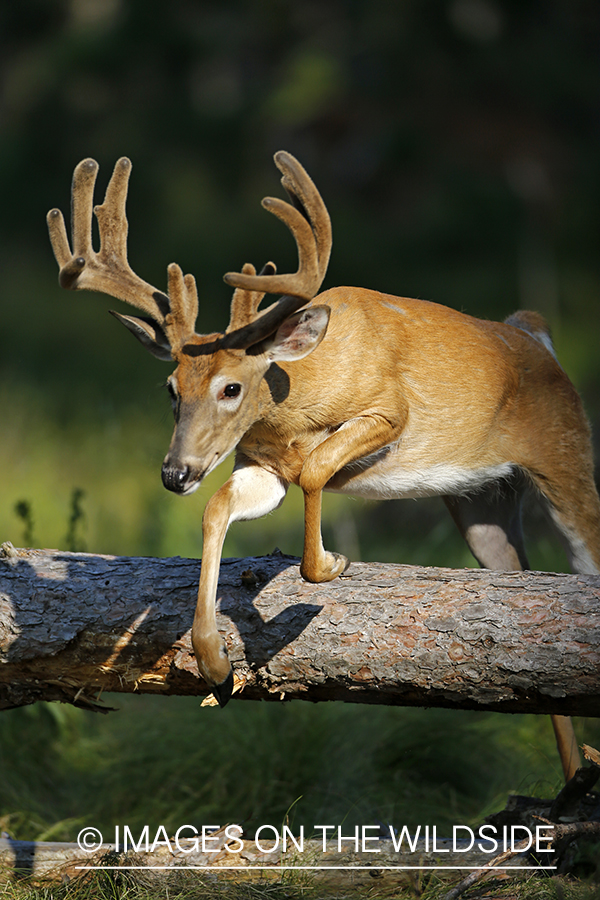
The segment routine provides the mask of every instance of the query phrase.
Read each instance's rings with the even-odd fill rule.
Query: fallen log
[[[457,570],[355,562],[337,581],[319,585],[305,583],[299,575],[298,560],[277,552],[267,557],[222,561],[218,595],[218,628],[226,638],[232,663],[246,685],[234,698],[328,700],[571,715],[600,716],[600,577],[527,572],[499,573],[475,569]],[[0,710],[43,700],[57,700],[103,710],[102,692],[141,692],[200,695],[210,692],[198,673],[191,648],[190,632],[200,564],[199,560],[132,558],[37,550],[15,550],[6,544],[0,564]]]
[[[288,839],[285,851],[275,844],[272,833],[261,840],[245,837],[226,840],[224,828],[208,838],[210,852],[205,852],[191,841],[174,839],[165,834],[162,845],[150,850],[124,851],[123,846],[103,844],[92,852],[84,852],[77,843],[16,841],[4,838],[0,839],[0,883],[15,876],[35,881],[63,882],[97,870],[130,872],[157,878],[172,875],[181,870],[195,873],[211,880],[256,881],[286,880],[294,872],[310,877],[310,883],[346,884],[389,887],[400,882],[405,872],[434,869],[453,872],[490,866],[493,862],[489,839],[481,839],[473,832],[471,838],[443,838],[429,834],[416,840],[413,828],[410,847],[405,839],[397,850],[392,840],[368,838],[369,847],[362,851],[360,838],[357,847],[347,848],[348,837],[340,850],[336,839],[330,835],[324,847],[322,839]],[[525,869],[530,874],[546,864],[528,858],[526,853],[516,851],[504,868],[495,871],[514,875]]]

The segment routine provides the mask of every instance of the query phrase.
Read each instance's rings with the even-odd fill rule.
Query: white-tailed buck
[[[126,158],[118,160],[103,204],[95,208],[101,243],[98,253],[91,246],[91,224],[97,163],[87,158],[76,167],[73,182],[73,249],[69,245],[63,218],[57,209],[47,215],[62,287],[102,291],[143,310],[145,317],[115,314],[155,356],[178,363],[167,382],[177,424],[161,473],[166,488],[187,495],[234,450],[236,454],[234,473],[207,503],[203,521],[203,556],[192,640],[199,668],[222,706],[228,701],[234,683],[226,648],[216,629],[215,602],[222,545],[230,522],[260,517],[279,507],[290,484],[300,485],[305,498],[305,532],[301,574],[312,583],[332,580],[347,568],[347,558],[324,549],[321,536],[321,493],[325,490],[378,499],[441,495],[476,559],[485,568],[515,570],[527,567],[520,522],[520,502],[527,487],[536,491],[563,541],[575,573],[600,572],[600,503],[594,482],[590,432],[578,394],[556,360],[546,324],[537,313],[517,312],[504,323],[483,321],[431,302],[396,297],[361,288],[337,287],[316,296],[325,275],[331,248],[331,222],[321,197],[301,165],[289,153],[274,156],[292,203],[267,197],[262,204],[286,224],[298,243],[299,271],[279,276],[270,262],[258,276],[251,264],[224,277],[234,291],[229,325],[223,333],[196,335],[197,299],[194,279],[172,264],[168,267],[169,296],[136,277],[127,264],[125,203],[131,163]],[[283,295],[264,311],[258,309],[265,293]]]

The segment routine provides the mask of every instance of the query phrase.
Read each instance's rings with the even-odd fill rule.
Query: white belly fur
[[[478,490],[489,483],[509,476],[515,469],[514,463],[510,462],[470,469],[451,464],[437,463],[427,466],[403,466],[401,456],[396,447],[388,447],[369,457],[349,465],[330,481],[324,490],[375,500],[425,497],[429,496],[467,494]]]

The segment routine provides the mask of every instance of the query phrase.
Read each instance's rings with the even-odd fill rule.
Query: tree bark
[[[276,553],[268,557],[222,561],[218,595],[218,628],[226,639],[234,669],[247,683],[234,698],[327,700],[576,715],[600,716],[600,577],[526,572],[502,573],[473,569],[454,570],[356,562],[336,581],[315,586],[300,579],[297,559]],[[9,549],[0,561],[0,708],[11,708],[42,700],[58,700],[89,708],[104,709],[100,694],[113,691],[200,695],[210,691],[198,674],[189,638],[200,566],[199,560],[126,558],[54,551]]]

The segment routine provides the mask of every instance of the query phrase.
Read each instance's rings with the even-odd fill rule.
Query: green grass
[[[503,807],[508,791],[549,797],[560,788],[561,774],[548,717],[328,704],[232,702],[226,710],[202,708],[195,698],[112,695],[106,701],[120,710],[104,717],[49,703],[2,713],[0,720],[0,763],[3,774],[0,803],[3,828],[17,839],[74,840],[82,826],[95,826],[111,841],[116,825],[127,825],[137,834],[147,823],[153,835],[161,824],[172,834],[184,823],[196,826],[240,823],[250,834],[262,824],[304,826],[307,836],[314,825],[391,823],[398,825],[436,824],[441,833],[455,824],[477,824],[485,815]],[[577,720],[578,738],[594,744],[600,730],[595,720]]]
[[[182,824],[222,824],[239,821],[250,834],[260,823],[306,825],[340,823],[350,830],[354,823],[437,824],[441,832],[453,824],[476,824],[484,814],[503,807],[508,790],[547,796],[558,789],[561,779],[548,718],[542,717],[302,703],[276,704],[231,702],[226,711],[203,708],[193,699],[114,695],[110,698],[121,710],[106,717],[50,704],[5,712],[0,719],[1,827],[20,839],[74,840],[81,827],[94,825],[110,840],[115,824],[130,825],[133,835],[147,823],[152,834],[162,823],[170,834]],[[191,873],[178,873],[163,881],[138,873],[92,873],[68,885],[49,887],[12,884],[0,885],[0,898],[42,900],[145,900],[151,898],[262,900],[352,896],[440,899],[451,884],[450,877],[424,873],[386,882],[357,892],[350,888],[324,891],[289,878],[280,884],[216,884]],[[593,900],[596,887],[547,878],[526,881],[496,882],[485,896],[518,898],[522,900]],[[598,741],[598,722],[577,720],[579,739]]]
[[[350,877],[342,878],[339,883],[326,885],[311,883],[293,873],[273,878],[260,877],[242,882],[235,876],[226,880],[217,880],[191,872],[180,872],[158,875],[145,872],[108,872],[96,871],[59,885],[30,884],[27,880],[0,883],[0,900],[345,900],[350,897],[354,900],[418,900],[444,900],[448,891],[460,881],[460,875],[434,872],[422,873],[403,873],[374,878],[359,884],[353,883]],[[464,897],[503,900],[599,900],[600,888],[593,882],[561,876],[546,877],[523,873],[506,879],[501,875],[494,878],[488,876],[465,893]]]

